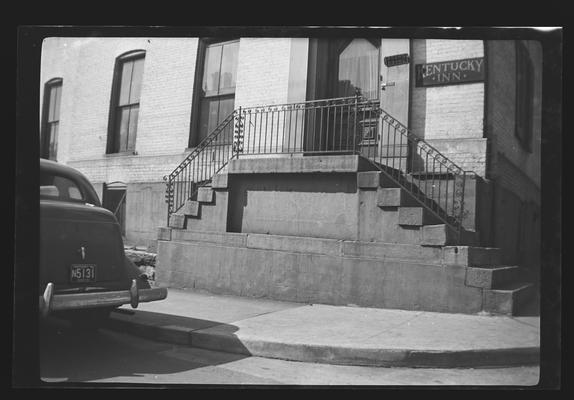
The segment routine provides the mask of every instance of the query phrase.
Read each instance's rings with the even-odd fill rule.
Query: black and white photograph
[[[222,26],[200,27],[20,26],[18,58],[13,343],[13,385],[44,388],[423,388],[528,389],[560,386],[561,255],[555,253],[560,244],[560,155],[547,157],[562,135],[562,27],[292,27]]]

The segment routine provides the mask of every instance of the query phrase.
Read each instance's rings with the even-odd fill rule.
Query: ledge
[[[362,170],[367,169],[367,162],[363,160],[357,155],[336,155],[314,156],[292,155],[283,156],[277,155],[271,158],[269,155],[264,157],[242,158],[231,160],[228,167],[228,174],[252,174],[275,173],[355,173]]]

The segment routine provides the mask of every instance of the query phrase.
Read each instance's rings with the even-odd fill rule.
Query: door
[[[122,236],[125,237],[126,233],[126,185],[121,182],[114,182],[109,184],[104,184],[102,202],[103,207],[111,211],[119,222]]]
[[[333,99],[352,97],[359,94],[362,100],[374,100],[378,98],[379,55],[380,40],[360,38],[352,39],[310,39],[308,86],[308,100]],[[370,137],[363,137],[363,133],[369,135],[374,131],[368,129],[371,113],[361,113],[357,116],[354,112],[350,102],[334,102],[324,103],[307,112],[306,137],[307,150],[317,150],[323,152],[347,152],[356,150],[358,146],[371,144],[376,141],[376,136]]]
[[[382,110],[406,127],[408,126],[409,108],[409,98],[410,88],[409,84],[410,72],[410,39],[381,39],[381,78],[380,105]],[[406,171],[409,153],[406,138],[395,126],[382,119],[379,129],[379,150],[382,164]]]

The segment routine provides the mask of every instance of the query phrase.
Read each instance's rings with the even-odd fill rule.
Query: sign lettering
[[[390,67],[406,64],[410,63],[410,58],[408,54],[404,53],[405,54],[399,54],[391,56],[384,57],[384,62],[385,66]]]
[[[422,87],[443,85],[478,82],[484,80],[484,57],[474,58],[424,64],[417,64],[415,67],[415,73],[416,77],[415,82],[415,87]]]

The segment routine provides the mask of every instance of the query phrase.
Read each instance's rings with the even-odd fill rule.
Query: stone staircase
[[[500,248],[477,247],[477,239],[472,231],[463,230],[459,239],[455,231],[417,202],[414,197],[391,181],[382,173],[378,171],[358,172],[358,188],[364,190],[376,190],[377,206],[388,211],[394,211],[398,214],[398,226],[418,229],[420,233],[419,245],[424,246],[450,246],[457,245],[456,249],[463,248],[471,254],[462,264],[466,266],[465,286],[482,289],[483,299],[483,311],[498,314],[516,314],[534,295],[535,286],[531,283],[522,281],[523,272],[519,266],[511,266],[501,265]],[[416,184],[423,190],[424,186],[419,180]],[[452,179],[448,177],[440,177],[444,179]],[[411,174],[408,179],[413,179]],[[454,265],[461,264],[457,261]]]
[[[434,311],[472,313],[483,312],[497,314],[516,315],[535,294],[534,285],[523,281],[521,267],[502,265],[500,248],[479,247],[473,231],[463,231],[461,236],[420,204],[410,193],[399,187],[381,171],[359,170],[356,174],[358,228],[357,237],[347,238],[306,237],[256,232],[229,232],[230,191],[233,181],[227,172],[215,174],[210,183],[199,188],[194,199],[188,200],[183,208],[171,216],[169,227],[160,229],[159,256],[162,266],[159,280],[172,287],[190,287],[219,293],[272,298],[282,300]],[[362,289],[359,293],[350,282],[359,282]]]

